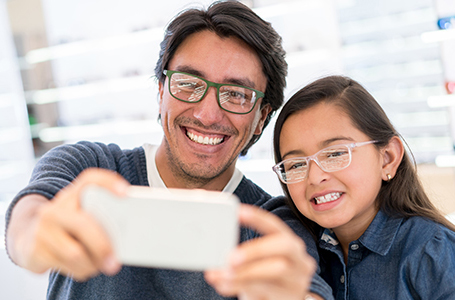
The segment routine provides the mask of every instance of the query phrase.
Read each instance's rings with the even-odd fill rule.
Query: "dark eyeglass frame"
[[[273,170],[277,175],[280,181],[285,184],[292,184],[304,181],[308,176],[310,165],[311,160],[315,162],[323,171],[329,173],[338,171],[348,168],[352,161],[352,149],[354,148],[363,146],[371,144],[375,144],[379,142],[378,140],[371,140],[371,141],[351,143],[347,144],[342,144],[334,145],[324,148],[320,150],[316,153],[310,156],[302,157],[295,157],[283,160],[272,167]],[[346,147],[348,150],[349,158],[348,162],[344,167],[333,170],[327,170],[320,162],[318,157],[322,152],[326,151],[331,148],[336,148],[338,147]],[[280,169],[285,163],[293,160],[299,160],[306,161],[306,171],[304,176],[294,180],[290,181],[286,180],[285,176],[286,172],[282,172]]]
[[[204,98],[208,91],[209,87],[214,86],[217,91],[216,96],[217,94],[217,102],[220,108],[228,112],[235,114],[247,114],[251,112],[254,108],[259,98],[264,98],[265,94],[262,92],[252,88],[240,85],[232,84],[224,84],[212,82],[201,77],[186,72],[167,70],[163,70],[163,74],[168,77],[169,80],[168,85],[169,93],[176,99],[183,102],[190,103],[196,103],[200,102]],[[250,90],[256,93],[256,97],[252,106],[251,109],[245,112],[238,112],[229,110],[225,108],[221,105],[220,96],[220,86],[229,86],[238,87]],[[173,74],[182,74],[194,77],[205,82],[207,86],[203,94],[198,101],[190,101],[178,98],[171,91],[171,78]]]

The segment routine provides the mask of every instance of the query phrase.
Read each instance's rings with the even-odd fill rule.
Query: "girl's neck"
[[[372,222],[378,211],[377,209],[372,210],[371,214],[365,215],[362,219],[358,219],[352,220],[347,224],[338,227],[333,229],[333,231],[336,235],[339,242],[342,248],[344,256],[346,263],[347,259],[349,250],[349,244],[354,241],[360,238]]]

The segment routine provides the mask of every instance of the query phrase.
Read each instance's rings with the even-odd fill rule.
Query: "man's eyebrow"
[[[180,66],[176,67],[175,71],[183,72],[187,73],[201,77],[204,77],[203,73],[189,66],[183,65],[184,66]]]
[[[239,85],[247,87],[255,88],[255,83],[247,78],[225,78],[222,83],[221,81],[220,83],[232,84]],[[200,71],[190,66],[184,65],[176,67],[175,71],[178,71],[187,73],[204,78],[205,79],[206,79],[203,73]]]
[[[247,87],[255,88],[255,83],[250,80],[247,78],[229,78],[225,80],[226,82],[227,83],[244,86]]]

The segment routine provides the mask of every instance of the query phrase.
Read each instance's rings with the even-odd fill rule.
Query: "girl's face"
[[[324,172],[314,161],[310,161],[308,175],[303,181],[287,185],[293,201],[300,212],[309,219],[323,227],[333,229],[340,239],[342,235],[356,239],[368,228],[376,213],[375,200],[381,186],[383,161],[382,154],[372,143],[364,146],[352,149],[352,160],[349,166],[343,170],[332,172]],[[290,116],[283,125],[280,136],[280,152],[283,159],[312,155],[324,148],[335,145],[369,141],[369,137],[355,127],[348,116],[339,107],[323,102],[303,111],[298,112]],[[330,201],[320,204],[316,204],[315,198],[327,196]]]

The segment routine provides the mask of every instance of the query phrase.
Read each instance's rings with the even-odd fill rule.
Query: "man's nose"
[[[220,122],[223,117],[224,117],[225,111],[219,106],[217,98],[217,88],[213,87],[209,87],[206,94],[202,100],[194,104],[195,106],[193,112],[194,117],[207,126]]]

